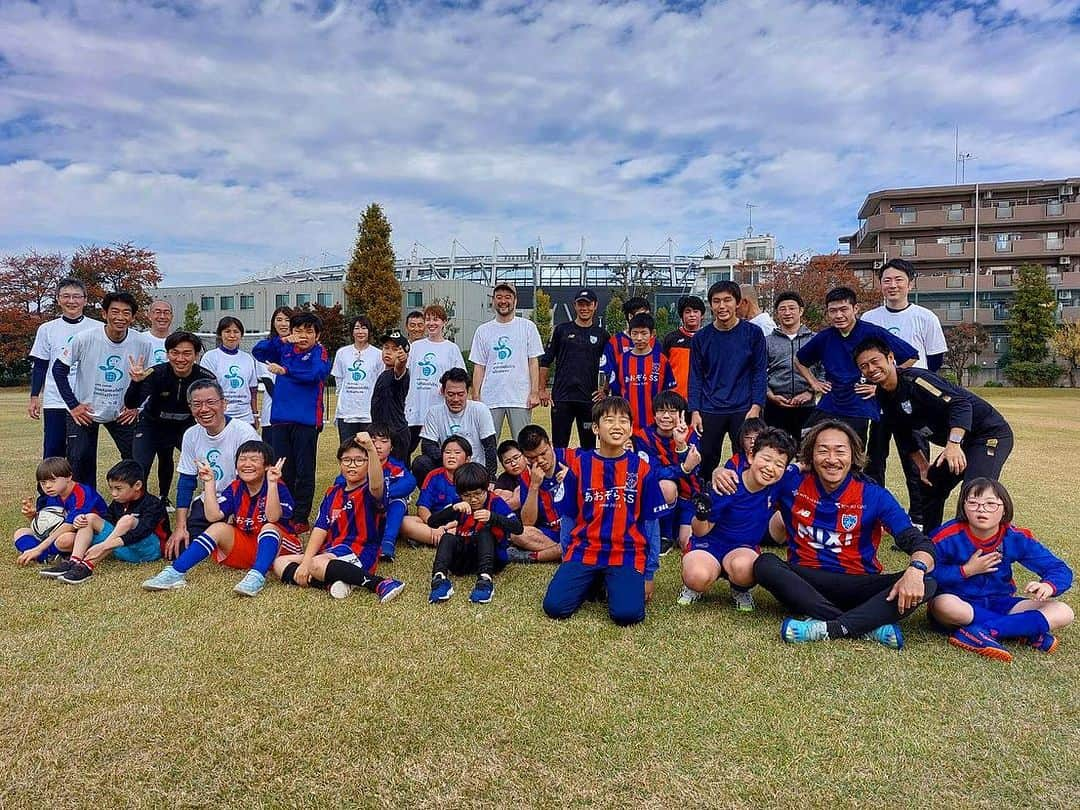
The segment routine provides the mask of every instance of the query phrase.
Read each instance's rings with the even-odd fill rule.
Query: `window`
[[[1013,217],[1013,203],[1010,201],[1001,201],[996,204],[995,209],[995,217],[998,219],[1009,219]]]
[[[1010,272],[994,273],[994,287],[1005,287],[1013,285],[1013,276],[1011,270]]]
[[[328,307],[332,307],[334,303],[332,293],[325,293],[321,292],[317,294],[317,303],[321,306]]]
[[[306,304],[310,304],[311,300],[311,294],[301,293],[296,293],[296,304],[298,307]]]
[[[251,310],[255,308],[255,295],[246,295],[242,294],[240,297],[240,310]]]
[[[289,294],[276,294],[275,297],[275,308],[285,307],[289,307]]]
[[[947,208],[947,221],[958,222],[962,222],[964,218],[964,211],[961,203],[955,203]]]
[[[991,337],[991,346],[994,353],[999,355],[1004,354],[1009,350],[1009,335],[996,335]]]
[[[234,296],[220,296],[219,303],[219,309],[222,311],[230,311],[234,309]]]
[[[959,274],[951,274],[946,277],[946,288],[957,288],[962,289],[965,285],[965,280],[963,275]]]
[[[1012,248],[1010,234],[1006,233],[1002,233],[994,235],[994,248],[995,252],[1011,252]]]
[[[756,245],[754,246],[747,246],[745,250],[745,257],[747,261],[764,261],[768,259],[768,247],[765,245]]]
[[[1064,203],[1060,200],[1054,200],[1056,201],[1051,201],[1046,204],[1046,216],[1062,216],[1064,213]]]
[[[406,306],[410,309],[416,309],[424,307],[423,300],[423,295],[422,291],[410,291],[406,293]]]
[[[910,206],[894,206],[892,210],[900,215],[899,220],[901,224],[914,224],[917,220],[917,214],[916,209]]]
[[[213,296],[201,296],[200,310],[204,312],[213,311],[215,302]]]
[[[911,257],[916,255],[916,244],[914,238],[899,240],[898,244],[900,248],[900,255],[903,257]]]
[[[1064,246],[1062,237],[1060,232],[1048,232],[1046,235],[1046,250],[1062,250]]]
[[[964,239],[952,239],[947,244],[947,255],[963,255],[964,251]]]
[[[712,272],[708,274],[708,282],[710,286],[720,281],[731,281],[731,271],[726,271]]]

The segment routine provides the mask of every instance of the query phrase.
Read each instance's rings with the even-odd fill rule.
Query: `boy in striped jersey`
[[[618,625],[630,625],[644,620],[646,602],[652,595],[654,575],[659,566],[659,531],[657,519],[667,508],[657,479],[648,462],[624,448],[632,433],[630,404],[620,397],[607,397],[595,404],[592,422],[598,441],[596,450],[578,452],[570,462],[562,483],[562,497],[559,501],[561,543],[564,551],[562,561],[550,583],[543,602],[543,609],[550,618],[570,618],[599,587],[607,587],[609,617]]]
[[[652,315],[643,312],[632,318],[628,328],[632,343],[629,350],[622,353],[616,358],[614,368],[604,364],[601,369],[607,372],[612,395],[619,396],[629,401],[633,428],[642,428],[651,423],[653,414],[653,400],[661,391],[674,387],[676,383],[672,370],[667,358],[654,340],[655,322]]]
[[[524,472],[518,489],[523,532],[510,538],[517,548],[511,549],[510,558],[511,562],[554,562],[561,559],[560,531],[561,519],[556,503],[568,468],[568,458],[573,456],[574,450],[552,447],[548,434],[540,425],[527,425],[518,435],[518,445],[529,466]]]
[[[382,604],[388,602],[401,592],[405,583],[376,575],[381,537],[378,526],[378,514],[383,508],[383,500],[386,490],[383,468],[371,437],[367,432],[361,432],[341,443],[337,452],[341,475],[327,491],[303,554],[282,555],[275,561],[274,570],[283,583],[312,588],[327,588],[333,598],[346,598],[356,586],[373,592]]]
[[[239,595],[253,597],[262,590],[268,572],[281,550],[297,553],[301,549],[291,521],[293,513],[293,498],[281,479],[285,458],[275,460],[273,449],[262,440],[249,440],[240,445],[236,454],[236,477],[218,495],[214,470],[204,460],[197,460],[198,477],[203,483],[203,505],[205,517],[212,524],[194,539],[172,564],[142,584],[144,590],[159,591],[176,589],[186,586],[185,575],[196,565],[212,555],[220,565],[249,571],[233,590]]]

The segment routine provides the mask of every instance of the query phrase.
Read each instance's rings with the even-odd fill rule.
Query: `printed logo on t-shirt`
[[[243,383],[243,379],[240,374],[240,366],[234,365],[229,367],[227,374],[225,375],[225,379],[229,388],[234,389],[238,389],[242,387]]]
[[[214,472],[215,480],[219,481],[224,478],[224,473],[218,462],[219,462],[221,451],[217,449],[210,449],[207,454],[207,464]]]
[[[123,370],[120,366],[120,356],[116,355],[110,355],[105,360],[103,364],[98,367],[102,374],[103,379],[108,383],[115,383],[121,380],[124,374]]]
[[[435,374],[437,368],[434,361],[436,356],[434,352],[427,352],[424,356],[417,364],[422,376],[429,377]]]
[[[154,365],[166,362],[167,360],[167,353],[165,349],[161,347],[154,349],[153,362]]]
[[[509,338],[506,336],[501,336],[495,344],[492,349],[497,359],[505,361],[509,359],[512,355],[512,350],[509,344]]]
[[[901,331],[900,327],[895,326],[887,327],[887,331],[892,334],[896,336],[900,335]]]
[[[352,379],[355,382],[359,382],[366,379],[367,375],[362,366],[362,361],[358,356],[348,368]]]
[[[450,424],[449,429],[451,435],[456,435],[460,433],[463,427],[459,424]]]

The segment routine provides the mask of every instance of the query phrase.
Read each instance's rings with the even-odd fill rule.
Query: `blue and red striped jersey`
[[[264,479],[258,493],[253,496],[244,482],[237,478],[218,494],[218,505],[226,518],[232,517],[235,527],[246,532],[257,532],[267,523],[266,510],[267,481]],[[288,531],[292,532],[291,519],[294,507],[294,501],[285,484],[279,481],[277,485],[278,496],[281,506],[282,518],[276,522]]]
[[[92,514],[104,515],[107,510],[107,505],[102,497],[93,487],[75,482],[72,490],[67,497],[53,496],[48,496],[44,499],[43,506],[58,506],[64,509],[65,517],[65,522],[71,524],[77,516]]]
[[[696,468],[689,473],[682,472],[680,457],[675,448],[676,444],[673,436],[662,436],[654,423],[646,427],[635,429],[633,437],[635,451],[646,454],[651,467],[659,480],[672,480],[677,484],[679,497],[686,499],[701,491]],[[691,431],[687,438],[687,446],[698,446],[700,440],[696,431]]]
[[[548,528],[559,530],[561,517],[556,503],[560,498],[563,475],[562,471],[568,468],[568,459],[574,458],[575,450],[563,448],[553,448],[556,464],[553,474],[542,481],[537,494],[537,515],[535,525],[540,528]],[[523,472],[519,489],[520,502],[524,504],[530,488],[530,472],[527,467]]]
[[[643,355],[638,355],[629,350],[622,353],[614,370],[609,370],[609,379],[612,394],[627,399],[631,405],[632,423],[635,428],[647,426],[653,419],[653,398],[663,390],[674,387],[676,382],[668,359],[654,342],[649,352]]]
[[[425,507],[433,514],[461,500],[455,488],[450,471],[440,466],[428,474],[423,482],[417,502],[417,507]]]
[[[647,563],[648,551],[644,523],[657,518],[666,508],[658,480],[652,472],[648,463],[635,453],[627,452],[616,458],[604,458],[593,450],[579,450],[569,464],[563,483],[563,496],[558,503],[560,514],[572,523],[569,542],[564,550],[563,561],[576,560],[588,565],[605,566],[627,565],[648,576]]]
[[[748,458],[741,452],[735,452],[727,462],[725,462],[725,468],[733,471],[740,475],[744,472],[748,464]]]
[[[995,535],[983,541],[969,533],[967,521],[952,520],[942,525],[933,537],[936,561],[933,573],[941,592],[954,594],[966,599],[975,599],[1008,597],[1016,594],[1017,586],[1013,577],[1012,566],[1016,562],[1035,573],[1042,581],[1051,585],[1056,596],[1068,589],[1072,585],[1073,574],[1068,565],[1035,539],[1030,530],[1009,524],[1001,526]],[[969,576],[962,568],[977,550],[987,553],[997,550],[1003,557],[996,571]]]
[[[388,503],[394,500],[406,500],[416,488],[416,480],[408,466],[402,462],[389,456],[383,465],[384,481],[384,501]]]
[[[454,532],[459,538],[471,538],[486,527],[495,538],[497,547],[505,546],[508,540],[505,530],[501,527],[491,524],[478,522],[472,513],[458,518],[458,525]],[[481,508],[507,518],[515,517],[514,513],[502,499],[489,492],[487,495],[485,503]]]
[[[350,491],[344,486],[336,483],[328,489],[320,507],[314,527],[323,529],[328,533],[323,549],[342,544],[348,545],[358,557],[362,557],[365,547],[378,547],[381,537],[377,525],[377,519],[381,504],[371,495],[368,485],[364,483]]]
[[[856,574],[879,573],[883,568],[877,558],[877,550],[884,526],[894,537],[912,526],[908,515],[889,491],[867,479],[849,475],[834,492],[826,492],[813,472],[790,478],[784,477],[785,487],[779,492],[778,503],[788,536],[788,560],[793,564],[841,573]]]

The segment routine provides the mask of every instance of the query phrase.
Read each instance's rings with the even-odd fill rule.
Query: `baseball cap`
[[[582,289],[577,292],[573,299],[575,302],[580,301],[586,301],[594,303],[598,301],[597,295],[591,289]]]
[[[506,281],[501,281],[495,285],[493,289],[493,293],[501,289],[509,291],[516,296],[517,294],[516,286],[512,282]]]
[[[380,338],[380,345],[384,344],[387,342],[394,342],[402,348],[407,349],[409,348],[409,341],[398,328],[387,332]]]

